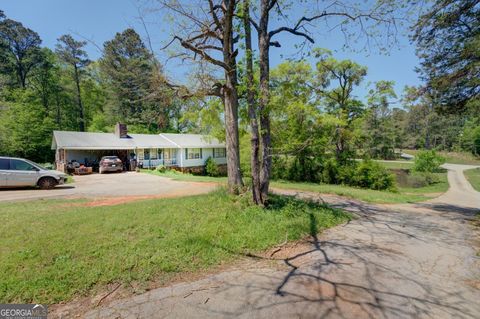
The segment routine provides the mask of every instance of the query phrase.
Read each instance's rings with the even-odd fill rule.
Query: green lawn
[[[308,191],[329,194],[334,194],[373,203],[403,203],[424,201],[436,196],[448,190],[448,183],[446,173],[436,173],[439,179],[439,183],[419,188],[399,188],[398,192],[378,191],[341,185],[322,184],[282,181],[272,181],[271,186],[284,189],[290,189]],[[183,180],[203,182],[211,182],[226,183],[226,178],[222,177],[218,178],[205,176],[198,176],[168,171],[164,173],[160,173],[156,171],[151,171],[145,170],[141,172],[172,178],[178,180]],[[388,163],[382,162],[381,165],[386,164],[391,166],[388,168],[402,168],[402,165],[412,165],[401,163]]]
[[[54,303],[71,300],[75,296],[98,293],[110,283],[126,283],[133,282],[140,287],[145,287],[152,280],[160,284],[166,282],[176,274],[204,270],[231,260],[241,254],[261,251],[284,241],[287,234],[289,240],[295,240],[348,220],[351,216],[346,213],[316,204],[299,201],[291,198],[275,196],[271,208],[264,210],[248,203],[248,196],[238,197],[229,196],[223,189],[210,194],[183,198],[150,200],[115,206],[93,207],[81,206],[84,201],[45,200],[0,204],[0,241],[0,300],[4,303]]]
[[[480,168],[474,168],[476,169],[471,169],[464,171],[464,174],[468,180],[476,190],[480,192]]]
[[[473,155],[469,153],[463,152],[437,152],[438,154],[442,156],[446,159],[446,163],[458,164],[473,165],[480,165],[480,158]],[[410,154],[415,156],[420,150],[404,150],[405,153]]]
[[[395,162],[389,161],[375,161],[377,162],[381,165],[388,169],[412,169],[413,167],[413,161],[393,161]]]
[[[155,170],[142,169],[140,172],[160,176],[170,178],[174,180],[185,181],[211,182],[222,183],[226,183],[228,178],[224,177],[214,177],[197,175],[189,174],[182,173],[174,170],[168,170],[162,173]]]
[[[272,187],[287,189],[301,190],[326,194],[334,194],[373,203],[382,203],[386,204],[393,203],[401,203],[418,202],[427,200],[437,196],[439,192],[440,194],[448,190],[448,183],[446,173],[438,173],[440,182],[429,186],[418,188],[399,188],[397,192],[379,191],[352,187],[341,185],[319,184],[311,183],[299,183],[284,181],[275,181],[271,183]]]

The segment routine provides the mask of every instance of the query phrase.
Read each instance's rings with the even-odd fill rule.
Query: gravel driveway
[[[322,200],[357,214],[359,218],[323,233],[309,242],[292,247],[286,252],[284,257],[273,261],[260,258],[198,281],[184,283],[154,290],[131,298],[108,302],[84,315],[88,318],[314,318],[480,318],[480,266],[473,242],[479,235],[468,221],[480,208],[480,193],[474,191],[465,179],[462,171],[470,166],[446,165],[451,188],[445,195],[425,203],[406,205],[371,205],[333,196],[321,196]],[[320,199],[318,194],[280,191],[302,197]]]
[[[155,197],[163,196],[167,197],[171,196],[194,195],[208,192],[214,189],[214,185],[203,183],[176,181],[166,178],[142,173],[127,172],[123,173],[97,174],[78,176],[74,177],[75,183],[63,185],[50,190],[32,189],[22,189],[0,190],[0,201],[12,201],[27,200],[43,198],[91,198],[89,199],[148,196]]]

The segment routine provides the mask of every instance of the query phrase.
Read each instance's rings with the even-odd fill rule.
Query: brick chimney
[[[115,126],[115,135],[119,138],[126,138],[128,137],[127,126],[126,124],[118,123]]]

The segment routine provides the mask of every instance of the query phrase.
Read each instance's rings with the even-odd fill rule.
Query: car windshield
[[[118,160],[118,157],[116,156],[106,156],[102,158],[105,160]]]

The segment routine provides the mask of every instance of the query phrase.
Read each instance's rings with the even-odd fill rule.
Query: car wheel
[[[44,177],[39,180],[38,185],[41,189],[51,189],[57,185],[57,181],[53,178],[51,177]]]

